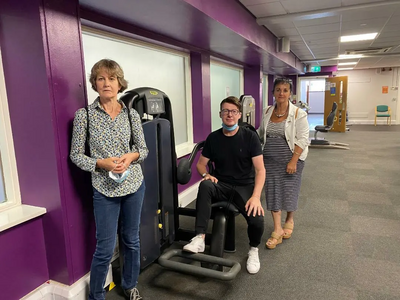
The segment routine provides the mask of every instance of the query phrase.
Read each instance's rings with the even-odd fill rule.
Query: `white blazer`
[[[299,158],[301,160],[305,160],[308,154],[309,136],[309,126],[307,118],[307,113],[294,105],[289,101],[289,109],[288,116],[286,120],[285,131],[285,137],[290,149],[293,152],[296,144],[297,145],[304,150],[303,151]],[[263,138],[263,145],[266,140],[266,133],[267,127],[274,109],[273,105],[268,107],[268,108],[264,110],[263,115],[262,124],[258,130],[259,136]],[[297,116],[295,115],[297,110]]]

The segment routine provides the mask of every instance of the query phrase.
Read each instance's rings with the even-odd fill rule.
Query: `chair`
[[[387,119],[387,123],[390,127],[391,125],[391,109],[389,106],[385,105],[379,105],[375,107],[375,127],[377,123],[377,117],[386,117]]]
[[[316,125],[315,130],[314,139],[311,139],[311,142],[309,146],[311,148],[327,148],[344,149],[348,150],[349,149],[348,144],[335,142],[330,142],[324,139],[318,139],[317,137],[317,133],[320,132],[328,132],[332,129],[336,116],[337,111],[337,107],[338,107],[336,102],[333,102],[332,108],[331,111],[328,116],[326,121],[326,125]]]

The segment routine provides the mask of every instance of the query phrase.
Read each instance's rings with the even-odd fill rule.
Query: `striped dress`
[[[282,122],[276,123],[269,121],[266,133],[266,139],[263,151],[263,155],[266,172],[265,190],[266,198],[267,210],[272,211],[277,211],[284,210],[290,212],[297,210],[298,204],[298,198],[300,190],[301,180],[301,176],[304,166],[304,161],[298,160],[297,165],[297,171],[293,174],[288,174],[286,171],[287,165],[293,155],[286,141],[285,134],[286,119]]]

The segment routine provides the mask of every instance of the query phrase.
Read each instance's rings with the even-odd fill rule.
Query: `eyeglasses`
[[[236,109],[230,110],[226,109],[222,109],[221,112],[222,115],[228,115],[230,113],[234,116],[238,115],[238,114],[240,111]]]

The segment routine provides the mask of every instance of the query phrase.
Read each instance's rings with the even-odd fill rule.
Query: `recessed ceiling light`
[[[339,71],[346,70],[352,70],[355,68],[338,68],[337,70]]]
[[[339,59],[347,59],[360,58],[364,56],[361,54],[355,54],[353,55],[349,54],[351,55],[345,54],[340,54],[339,57]]]
[[[342,62],[337,64],[340,66],[341,65],[355,65],[359,62]]]
[[[345,36],[341,36],[340,39],[341,42],[351,42],[356,41],[371,40],[375,39],[378,33],[369,33],[367,34],[353,35]]]

